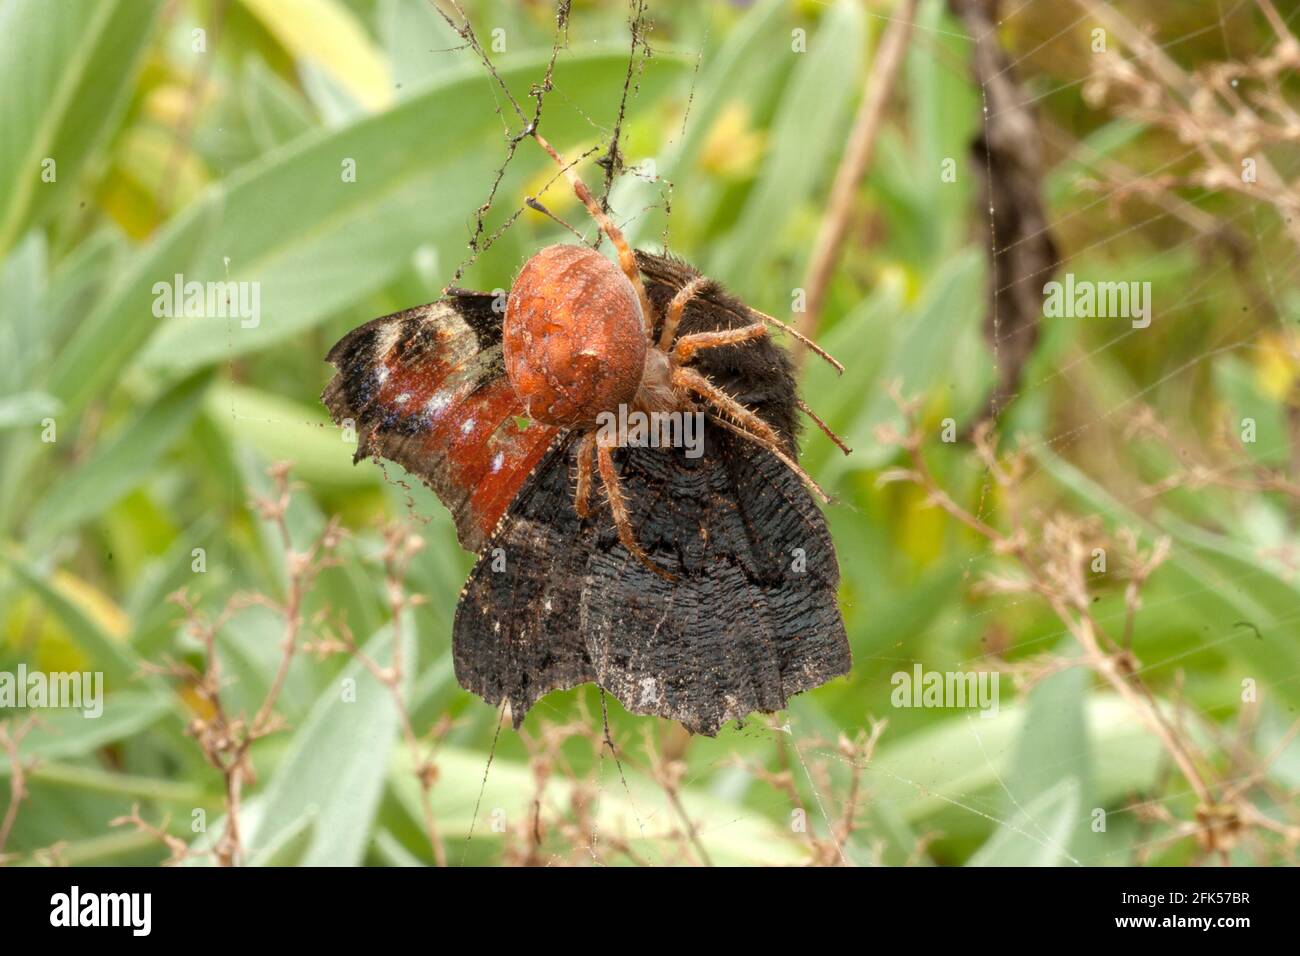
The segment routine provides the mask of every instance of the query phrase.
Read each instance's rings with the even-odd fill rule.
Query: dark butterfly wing
[[[693,366],[743,404],[759,413],[785,438],[797,456],[798,419],[796,400],[797,391],[790,359],[786,351],[769,338],[765,337],[748,343],[711,349],[699,353]],[[706,285],[688,305],[679,327],[679,335],[747,326],[758,320],[742,301],[729,293],[717,282]],[[679,289],[699,274],[691,265],[672,256],[658,256],[638,251],[636,255],[648,293],[660,317],[666,313],[668,303]]]
[[[656,562],[679,575],[672,583],[648,570],[620,545],[606,507],[580,522],[573,508],[570,480],[576,443],[555,449],[524,488],[470,576],[459,605],[454,628],[454,662],[459,683],[493,703],[509,699],[516,725],[541,695],[594,680],[633,712],[674,718],[694,732],[713,734],[728,720],[784,708],[789,697],[849,671],[850,653],[836,601],[839,570],[823,517],[797,477],[771,454],[721,429],[709,427],[700,459],[688,459],[682,450],[628,449],[621,453],[621,474],[639,542]]]
[[[509,699],[516,724],[546,692],[593,681],[613,694],[632,712],[674,718],[695,732],[714,734],[726,720],[783,709],[789,697],[849,671],[850,654],[836,599],[839,569],[824,519],[798,478],[765,449],[709,424],[702,457],[690,459],[682,449],[624,449],[617,458],[638,541],[656,563],[679,576],[668,583],[632,558],[620,543],[605,505],[580,522],[571,502],[576,442],[566,435],[526,483],[482,554],[462,594],[454,627],[454,662],[459,683],[493,703]],[[764,342],[702,353],[699,367],[763,416],[794,446],[795,389],[787,357],[774,343]],[[725,328],[753,321],[743,304],[713,286],[686,309],[683,332]],[[637,254],[652,298],[660,308],[695,272],[676,260]]]
[[[495,527],[524,482],[555,441],[558,430],[534,423],[521,428],[516,420],[525,413],[505,378],[501,354],[501,316],[490,293],[457,292],[439,301],[371,321],[345,336],[326,356],[338,371],[321,396],[336,423],[352,422],[358,439],[355,461],[371,455],[394,460],[426,482],[453,514],[461,546],[476,553]]]

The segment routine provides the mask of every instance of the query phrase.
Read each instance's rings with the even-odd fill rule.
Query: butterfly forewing
[[[353,423],[357,438],[356,459],[373,455],[395,461],[426,482],[453,514],[461,546],[477,552],[527,478],[555,439],[556,429],[523,420],[523,409],[506,380],[501,359],[501,315],[491,294],[457,292],[437,302],[379,318],[351,332],[332,349],[326,359],[338,370],[321,397],[337,424]]]

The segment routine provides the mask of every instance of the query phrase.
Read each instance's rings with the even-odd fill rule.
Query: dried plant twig
[[[21,804],[28,797],[27,776],[32,762],[24,761],[20,752],[22,741],[36,724],[36,716],[29,716],[19,722],[8,720],[0,721],[0,750],[10,766],[10,798],[4,815],[0,822],[0,866],[5,865],[9,859],[4,852],[14,826]]]
[[[862,100],[832,187],[828,203],[803,282],[807,297],[805,312],[799,316],[796,327],[800,337],[793,347],[792,353],[796,368],[801,366],[805,352],[803,341],[815,338],[829,284],[839,260],[850,219],[858,186],[871,162],[887,104],[904,60],[916,13],[917,0],[901,0],[880,42],[874,63],[865,83]]]

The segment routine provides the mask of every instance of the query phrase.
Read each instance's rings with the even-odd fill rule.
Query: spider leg
[[[677,580],[676,576],[657,566],[636,541],[625,499],[622,492],[621,481],[613,462],[612,449],[616,446],[597,439],[596,447],[597,467],[607,494],[611,511],[619,539],[627,551],[641,563],[661,577],[669,581]]]
[[[802,398],[796,398],[796,406],[814,422],[833,443],[846,455],[851,454],[852,450],[807,404]]]
[[[751,308],[751,312],[765,322],[775,326],[793,337],[822,358],[834,368],[838,374],[842,374],[845,370],[843,365],[809,338],[793,327],[767,314]]]
[[[703,276],[697,276],[692,279],[675,294],[667,309],[659,343],[659,348],[664,351],[668,350],[676,336],[676,331],[682,317],[686,304],[699,293],[709,280]]]
[[[776,449],[784,443],[768,423],[695,370],[678,366],[672,373],[672,383],[702,397],[712,404],[720,413]]]
[[[636,292],[642,310],[643,320],[649,337],[654,324],[653,318],[654,314],[631,248],[623,234],[595,200],[587,186],[574,170],[541,134],[534,129],[531,135],[560,167],[580,201],[584,204],[603,232],[608,236],[615,248],[621,268]]]
[[[767,327],[761,323],[756,323],[738,328],[696,333],[684,336],[677,340],[673,353],[674,359],[680,364],[686,364],[693,358],[696,352],[706,349],[746,342],[767,335]]]
[[[800,467],[790,456],[786,454],[778,447],[774,447],[756,435],[722,418],[717,418],[716,422],[728,430],[764,448],[785,465],[802,481],[807,488],[825,503],[829,503],[830,498],[817,482]]]
[[[575,494],[575,511],[579,517],[584,519],[588,516],[590,492],[592,482],[596,432],[588,431],[580,441],[577,454],[577,482]]]
[[[781,461],[815,494],[825,502],[830,501],[829,497],[810,475],[805,472],[784,449],[784,443],[767,422],[693,369],[679,367],[674,371],[672,380],[674,384],[696,393],[711,403],[719,414],[718,423],[766,449]]]
[[[733,329],[687,335],[678,340],[672,356],[680,365],[690,361],[699,350],[738,343],[761,337],[766,333],[766,327],[761,323]],[[827,437],[846,455],[851,454],[851,450],[839,436],[800,398],[796,398],[797,407],[814,422]]]

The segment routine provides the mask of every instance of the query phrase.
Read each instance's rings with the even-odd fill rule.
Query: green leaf
[[[356,100],[372,110],[382,108],[390,102],[392,94],[388,65],[346,3],[335,0],[241,0],[244,4],[297,60],[321,67]]]
[[[919,206],[919,221],[913,221],[911,231],[924,242],[919,260],[928,264],[951,252],[954,244],[966,241],[971,188],[976,177],[969,172],[969,144],[976,132],[981,107],[980,100],[965,71],[935,69],[935,58],[949,57],[964,63],[970,56],[970,41],[960,35],[960,25],[955,31],[943,3],[923,3],[917,17],[916,31],[927,38],[927,43],[913,43],[909,50],[905,70],[909,107],[904,111],[912,141],[905,175],[909,194]],[[955,183],[943,182],[940,178],[942,161],[955,158],[960,172]]]
[[[1085,852],[1098,849],[1097,841],[1085,842],[1089,832],[1086,818],[1076,814],[1063,836],[1029,809],[1035,802],[1046,798],[1061,781],[1073,781],[1079,810],[1090,799],[1092,774],[1085,703],[1092,673],[1080,664],[1043,679],[1034,688],[1027,701],[1028,713],[1010,773],[1005,780],[1006,802],[1003,813],[1014,820],[1017,814],[1030,816],[1019,824],[1032,835],[1019,841],[1013,830],[1003,835],[1009,853],[1012,845],[1031,855],[1060,852],[1058,861],[1083,858]],[[1057,653],[1064,659],[1078,656],[1077,647],[1067,642]],[[1049,800],[1046,815],[1049,819],[1060,801]],[[1051,851],[1042,845],[1050,832],[1054,840],[1048,841]]]
[[[55,397],[39,391],[29,391],[0,398],[0,430],[34,425],[40,423],[44,418],[56,415],[61,406]]]
[[[315,835],[314,828],[316,813],[315,808],[308,808],[300,818],[283,830],[271,844],[249,857],[248,866],[285,867],[303,865],[303,859],[311,845]]]
[[[700,54],[700,75],[689,115],[681,139],[666,144],[656,171],[660,182],[637,176],[624,176],[615,183],[612,200],[615,209],[650,211],[659,199],[664,181],[673,182],[674,188],[692,195],[692,216],[706,218],[709,201],[716,188],[696,165],[700,152],[724,109],[741,103],[751,114],[761,111],[769,87],[779,81],[780,59],[772,56],[773,49],[790,42],[786,0],[763,0],[751,9],[715,53],[706,47]],[[661,222],[656,215],[638,215],[622,226],[631,244],[668,226],[666,216]]]
[[[1300,683],[1289,678],[1300,671],[1300,645],[1292,638],[1300,590],[1250,549],[1161,512],[1159,522],[1151,522],[1127,508],[1091,478],[1041,444],[1032,449],[1033,458],[1067,491],[1114,526],[1139,530],[1147,542],[1168,531],[1175,539],[1175,548],[1152,579],[1180,595],[1175,612],[1181,607],[1189,620],[1207,633],[1204,642],[1216,644],[1248,661],[1262,682],[1270,684],[1290,707],[1300,706]]]
[[[1288,736],[1291,720],[1287,719],[1278,708],[1265,705],[1263,709],[1257,736],[1257,753],[1276,755],[1268,767],[1268,777],[1289,791],[1300,791],[1300,743],[1293,734]]]
[[[141,569],[125,596],[123,609],[133,623],[132,641],[142,655],[150,656],[164,640],[170,639],[178,615],[177,608],[167,602],[167,596],[184,587],[196,585],[196,574],[194,570],[194,548],[212,549],[216,543],[219,523],[215,514],[207,514],[180,531],[168,549],[154,558]],[[209,567],[208,574],[217,581],[224,580],[223,568]],[[206,589],[200,586],[195,588],[203,594]]]
[[[134,800],[146,800],[178,804],[184,808],[220,806],[222,797],[193,783],[102,770],[92,767],[43,760],[35,764],[28,774],[30,782]],[[11,771],[6,762],[0,765],[0,777],[7,777]]]
[[[484,785],[487,754],[443,745],[433,758],[440,774],[430,796],[441,836],[462,841],[473,831],[473,841],[497,842],[501,835],[492,832],[490,813],[503,811],[507,824],[530,814],[535,792],[535,776],[529,765],[496,758],[492,762]],[[752,808],[687,788],[681,794],[681,801],[712,861],[719,865],[786,865],[801,861],[806,855],[795,836]],[[628,792],[619,784],[605,789],[596,808],[596,833],[617,833],[653,863],[664,850],[666,833],[675,832],[681,823],[660,787],[624,766]],[[418,785],[412,772],[408,748],[400,748],[394,756],[391,785],[416,826],[423,827]],[[547,778],[542,799],[547,805],[566,806],[575,795],[573,781],[556,774]]]
[[[141,669],[141,661],[124,642],[112,637],[90,618],[61,588],[47,580],[47,575],[29,566],[16,553],[6,552],[3,556],[11,569],[42,601],[67,630],[72,638],[90,658],[96,668],[104,671],[112,690],[117,683],[125,684],[135,678]]]
[[[978,821],[986,817],[998,818],[1005,794],[998,782],[1008,775],[1024,732],[1027,709],[1022,705],[1003,704],[993,717],[964,717],[928,727],[889,745],[887,737],[866,775],[878,800],[898,805],[909,823],[945,814],[945,820]],[[1102,806],[1153,786],[1158,776],[1160,745],[1135,718],[1129,705],[1113,695],[1099,694],[1088,699],[1086,713],[1096,773],[1095,798]]]
[[[385,865],[399,867],[420,867],[424,865],[416,856],[409,851],[391,831],[382,827],[377,833],[375,839],[375,847]]]
[[[171,711],[172,702],[166,695],[136,691],[120,691],[103,698],[103,714],[97,718],[89,718],[80,710],[62,710],[46,712],[25,737],[21,748],[24,756],[36,757],[42,760],[60,760],[87,755],[100,748],[144,731]]]
[[[158,460],[186,432],[198,411],[208,380],[207,374],[198,374],[180,382],[161,396],[134,421],[125,426],[87,461],[63,477],[43,496],[28,525],[34,539],[47,540],[101,513],[151,475]]]
[[[709,273],[724,281],[736,282],[769,264],[775,255],[773,238],[781,235],[802,203],[808,200],[832,169],[842,150],[849,111],[860,83],[865,27],[861,5],[851,0],[841,0],[830,9],[810,42],[807,52],[798,55],[799,62],[783,96],[770,136],[771,151],[739,220],[710,264]]]
[[[341,487],[376,486],[380,479],[378,469],[355,467],[352,461],[355,442],[350,445],[343,441],[343,432],[328,419],[321,406],[308,407],[254,388],[230,384],[218,384],[210,392],[207,407],[213,422],[225,431],[230,439],[247,442],[260,456],[269,461],[293,461],[295,477],[315,483]]]
[[[312,119],[306,106],[294,91],[258,58],[250,58],[244,68],[241,87],[243,103],[250,127],[262,150],[266,151],[289,142],[312,129]]]
[[[376,680],[359,661],[353,660],[321,694],[304,724],[296,732],[263,797],[261,812],[247,842],[256,854],[283,844],[309,811],[316,815],[308,848],[302,854],[300,863],[311,866],[344,866],[361,864],[381,795],[391,750],[399,732],[397,709],[388,689]],[[363,653],[382,666],[392,657],[392,632],[385,628],[365,645]],[[409,626],[404,628],[404,654],[408,675],[414,662]],[[355,682],[355,701],[343,700],[344,682]]]
[[[840,376],[826,363],[814,357],[805,368],[803,391],[809,404],[837,434],[846,435],[858,428],[859,419],[874,402],[881,387],[881,365],[893,352],[889,345],[896,337],[899,315],[907,315],[904,284],[900,273],[893,273],[878,285],[869,296],[820,338],[820,344],[845,365],[847,371]],[[801,463],[814,474],[819,474],[824,464],[843,454],[830,443],[810,435],[805,441]]]
[[[341,128],[303,138],[242,168],[185,213],[158,238],[150,266],[138,269],[118,299],[105,302],[105,313],[127,323],[126,309],[150,309],[146,295],[153,282],[171,282],[180,271],[187,282],[245,282],[248,317],[177,317],[166,320],[139,358],[146,368],[175,372],[230,359],[293,338],[396,277],[421,245],[440,242],[444,261],[455,261],[463,255],[466,218],[488,192],[494,172],[492,143],[501,136],[493,87],[477,64],[442,75],[435,84],[383,114],[367,117]],[[555,82],[568,96],[554,99],[546,117],[549,136],[562,140],[585,128],[585,117],[611,113],[626,64],[626,53],[596,53],[564,57],[557,66]],[[680,72],[681,62],[669,55],[651,61],[633,105],[648,103]],[[219,223],[200,252],[190,257],[168,253],[176,235],[190,232],[194,218],[206,215]],[[545,63],[534,55],[502,63],[501,74],[516,90],[539,78]],[[251,315],[253,292],[257,292],[258,316]],[[355,182],[343,175],[355,167]]]
[[[1076,665],[1044,679],[1036,685],[1027,702],[1028,711],[1023,732],[1018,742],[1013,769],[1006,782],[1013,802],[1024,803],[1044,793],[1061,777],[1072,777],[1082,781],[1090,777],[1084,703],[1089,684],[1089,670],[1081,665]],[[1056,652],[1063,658],[1078,657],[1074,647],[1068,643]]]
[[[82,840],[69,841],[60,846],[58,858],[62,863],[72,867],[90,866],[108,861],[117,861],[118,865],[126,865],[126,861],[120,861],[120,857],[137,855],[150,851],[156,856],[160,850],[160,844],[155,836],[146,832],[123,828],[103,835]],[[26,860],[18,865],[45,865],[35,860]]]
[[[387,52],[397,95],[401,96],[425,82],[454,67],[455,61],[447,56],[435,55],[430,51],[453,49],[463,42],[442,16],[437,6],[425,3],[412,4],[399,0],[381,0],[378,15],[380,30]]]
[[[34,365],[33,371],[47,372],[53,353],[65,339],[69,329],[75,328],[96,304],[98,294],[113,271],[114,260],[121,255],[127,244],[122,235],[114,227],[105,227],[85,237],[53,266],[44,299],[37,305],[42,321],[35,323],[28,322],[33,332],[41,337],[38,365]]]
[[[1069,151],[1064,159],[1053,168],[1045,178],[1043,190],[1051,208],[1056,208],[1071,200],[1078,201],[1080,196],[1088,196],[1079,189],[1079,180],[1090,175],[1095,176],[1106,167],[1104,160],[1133,141],[1147,129],[1146,125],[1129,119],[1119,119],[1110,121],[1082,139],[1078,149]]]
[[[80,175],[93,151],[116,123],[128,100],[136,68],[153,35],[152,22],[163,4],[158,0],[64,0],[57,11],[47,0],[10,0],[0,6],[0,142],[0,253],[4,252],[35,218],[83,193]],[[45,160],[54,160],[54,181],[43,179]]]
[[[1080,785],[1078,779],[1066,777],[1022,808],[1006,821],[968,862],[967,866],[1054,866],[1070,863],[1078,865],[1079,861],[1071,856],[1068,848],[1072,832],[1078,823],[1081,810]]]
[[[1244,441],[1242,447],[1249,456],[1262,464],[1274,467],[1286,466],[1291,460],[1290,428],[1287,417],[1287,409],[1281,401],[1267,396],[1257,382],[1255,371],[1249,364],[1233,356],[1224,356],[1214,364],[1214,379],[1220,393],[1227,398],[1232,410],[1231,431],[1240,436],[1248,419],[1253,424],[1253,441]]]
[[[0,365],[0,396],[23,390],[32,380],[33,368],[46,357],[50,345],[44,336],[49,323],[31,321],[32,317],[38,315],[47,290],[48,249],[42,233],[32,232],[0,264],[0,353],[5,355],[7,361]]]
[[[940,383],[951,381],[958,366],[971,366],[969,352],[953,345],[976,333],[984,309],[980,291],[983,268],[978,253],[969,249],[945,262],[931,279],[921,300],[900,320],[901,327],[876,380],[866,394],[858,415],[844,435],[854,452],[850,457],[833,457],[829,469],[831,473],[878,468],[897,453],[896,447],[879,444],[874,433],[881,424],[890,423],[900,432],[904,426],[896,403],[885,391],[884,384],[897,380],[905,397],[934,396]],[[946,393],[942,400],[952,400]]]
[[[154,283],[185,272],[203,240],[211,233],[221,214],[221,186],[213,186],[206,201],[193,204],[164,231],[163,235],[126,262],[119,276],[81,323],[67,345],[60,352],[51,371],[48,391],[65,404],[65,414],[74,415],[120,375],[161,321],[154,314]]]

